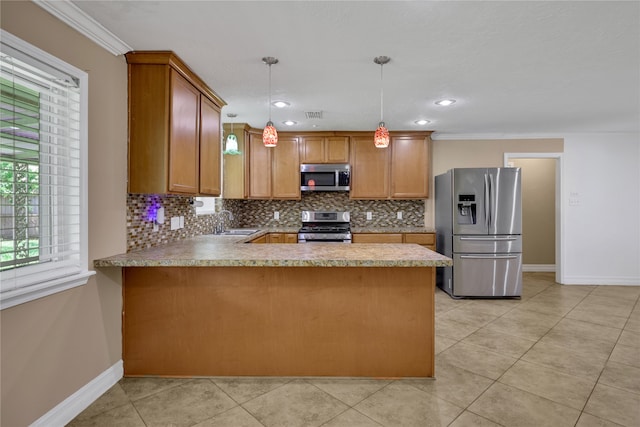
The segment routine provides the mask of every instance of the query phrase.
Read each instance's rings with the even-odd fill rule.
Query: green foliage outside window
[[[0,221],[0,269],[12,268],[38,261],[40,238],[39,197],[40,189],[39,134],[39,119],[40,101],[38,92],[0,77]]]

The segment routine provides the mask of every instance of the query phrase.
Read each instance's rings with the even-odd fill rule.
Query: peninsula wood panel
[[[123,356],[125,376],[305,376],[432,377],[434,373],[434,268],[294,267],[159,267],[141,268],[124,268]]]

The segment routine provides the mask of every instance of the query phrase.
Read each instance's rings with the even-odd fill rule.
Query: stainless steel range
[[[302,226],[298,233],[298,243],[323,242],[351,243],[350,218],[350,212],[305,211],[302,211],[301,217],[302,219]]]

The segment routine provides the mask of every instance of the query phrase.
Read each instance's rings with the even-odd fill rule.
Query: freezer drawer
[[[522,258],[520,252],[510,254],[454,254],[453,275],[454,279],[452,292],[454,296],[495,297],[514,297],[521,296],[522,290]]]
[[[517,253],[522,252],[522,235],[455,235],[453,238],[453,253]]]

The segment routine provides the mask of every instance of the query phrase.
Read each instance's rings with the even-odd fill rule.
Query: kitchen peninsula
[[[282,244],[244,244],[260,236],[263,231],[250,236],[200,236],[162,246],[96,260],[93,265],[98,268],[123,267],[123,355],[125,376],[155,376],[178,377],[205,376],[303,376],[430,377],[434,376],[434,288],[436,267],[451,265],[451,260],[416,244],[343,244],[323,243],[290,245]]]

